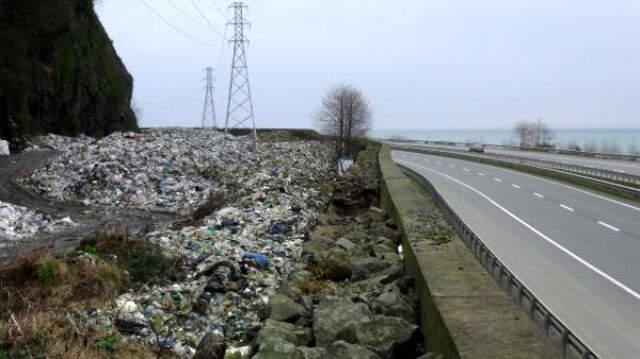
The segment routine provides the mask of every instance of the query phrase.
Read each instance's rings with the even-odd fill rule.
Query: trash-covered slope
[[[217,210],[203,219],[199,225],[177,229],[165,229],[147,234],[146,240],[159,244],[170,255],[181,258],[187,265],[179,281],[164,285],[146,286],[117,298],[112,308],[87,312],[81,325],[90,327],[95,325],[119,332],[134,341],[145,343],[155,348],[171,351],[181,357],[190,357],[195,354],[197,345],[206,333],[217,333],[225,336],[230,344],[247,345],[261,324],[261,313],[266,307],[268,298],[276,293],[281,283],[292,271],[301,254],[302,243],[317,220],[318,214],[327,204],[334,179],[329,148],[318,142],[301,142],[260,144],[257,151],[251,149],[251,142],[234,141],[225,146],[216,134],[201,132],[198,138],[187,138],[180,134],[155,134],[138,138],[139,147],[164,148],[155,152],[160,158],[148,161],[152,166],[142,166],[127,176],[134,177],[142,172],[140,168],[153,168],[172,159],[173,163],[184,164],[183,171],[196,164],[216,168],[206,180],[195,170],[182,179],[186,184],[197,183],[205,188],[214,188],[220,193]],[[134,139],[112,136],[104,141],[127,144]],[[175,136],[171,142],[164,136]]]
[[[251,141],[231,139],[225,143],[223,135],[215,131],[193,130],[188,131],[174,130],[156,131],[141,133],[116,133],[94,142],[71,146],[64,154],[22,181],[24,185],[41,194],[60,201],[78,201],[87,204],[110,205],[182,212],[186,212],[196,207],[206,199],[210,191],[239,190],[275,186],[283,188],[295,177],[300,181],[307,180],[308,165],[321,161],[324,169],[327,150],[318,143],[263,143],[256,149]],[[268,195],[259,191],[246,200],[264,200]]]

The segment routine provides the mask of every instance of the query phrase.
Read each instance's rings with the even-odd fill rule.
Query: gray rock
[[[413,344],[416,339],[416,335],[418,327],[400,318],[377,315],[362,321],[352,321],[339,333],[338,338],[351,343],[363,345],[384,358],[403,357],[413,354]]]
[[[355,281],[366,279],[379,272],[389,267],[389,263],[386,262],[377,258],[369,257],[359,258],[352,260],[352,280]]]
[[[288,322],[293,322],[305,314],[305,308],[288,297],[281,295],[276,295],[270,299],[269,304],[271,309],[271,313],[270,318],[277,321]]]
[[[338,334],[350,325],[353,325],[370,320],[371,313],[367,305],[362,303],[354,303],[349,301],[339,300],[336,301],[328,300],[321,303],[316,308],[314,312],[314,321],[313,328],[317,346],[325,347],[334,342],[338,336]]]
[[[346,253],[342,250],[335,248],[327,253],[323,263],[324,276],[328,279],[335,281],[343,281],[351,278],[352,274],[352,264],[350,259]]]
[[[360,345],[352,344],[342,341],[337,341],[332,344],[328,347],[327,352],[326,359],[345,359],[347,358],[352,359],[379,359],[380,357],[376,354],[365,347]]]
[[[323,348],[314,348],[302,347],[298,347],[297,349],[296,347],[295,355],[294,353],[296,359],[321,359],[326,357],[326,350]]]
[[[193,358],[196,359],[221,359],[225,357],[226,345],[225,339],[223,335],[219,333],[211,332],[207,332],[201,340],[197,348],[196,353]]]
[[[399,262],[400,258],[398,254],[394,248],[390,248],[387,244],[378,244],[373,247],[373,253],[377,258],[390,261],[391,262]]]
[[[347,251],[348,253],[352,253],[356,250],[357,246],[352,242],[345,238],[339,238],[335,243],[335,245],[340,247]]]
[[[414,311],[412,307],[401,293],[397,289],[392,291],[383,293],[373,300],[371,304],[372,310],[380,314],[393,317],[400,317],[413,324],[416,320]]]
[[[296,351],[297,347],[292,343],[277,337],[270,337],[272,338],[267,338],[260,343],[258,352],[256,354],[253,358],[256,359],[296,359]]]
[[[427,353],[419,357],[418,359],[444,359],[444,355],[430,352],[431,353]]]
[[[269,339],[276,338],[282,339],[282,340],[293,344],[297,346],[306,346],[312,341],[312,334],[310,329],[297,326],[289,323],[277,321],[269,318],[262,329],[258,333],[256,340],[257,344],[261,345]]]

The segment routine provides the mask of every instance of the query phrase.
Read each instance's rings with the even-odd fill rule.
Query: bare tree
[[[366,136],[372,125],[372,114],[369,103],[360,90],[350,85],[341,85],[330,89],[323,99],[321,108],[316,115],[316,126],[325,134],[335,137],[336,143],[336,153],[340,158],[345,154],[349,154],[353,155],[355,141]]]
[[[523,120],[516,123],[514,127],[514,131],[520,142],[520,147],[524,148],[531,147],[550,147],[553,136],[551,129],[541,120],[539,118],[538,120],[531,122]]]
[[[518,138],[520,143],[521,148],[531,147],[531,139],[532,127],[530,122],[524,120],[517,122],[514,126],[514,132]]]

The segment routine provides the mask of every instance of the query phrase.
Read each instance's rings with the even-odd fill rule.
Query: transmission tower
[[[234,27],[234,33],[230,41],[233,45],[233,56],[231,68],[231,75],[228,98],[226,119],[225,126],[225,139],[230,129],[241,127],[251,127],[253,131],[252,135],[254,140],[257,141],[257,134],[255,124],[253,103],[252,101],[248,68],[246,57],[245,43],[249,42],[245,34],[245,28],[251,25],[245,17],[248,7],[242,2],[234,2],[230,7],[234,12],[234,19],[227,24]]]
[[[214,98],[214,85],[213,70],[211,67],[207,67],[206,70],[207,74],[206,79],[206,92],[204,101],[204,105],[202,119],[202,127],[203,129],[207,127],[207,115],[210,114],[211,122],[213,129],[217,128],[217,118],[215,109]]]

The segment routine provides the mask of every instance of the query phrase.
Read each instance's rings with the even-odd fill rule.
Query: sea
[[[561,149],[573,149],[577,146],[584,151],[632,154],[640,154],[640,128],[635,129],[552,129],[552,144]],[[506,129],[462,130],[387,130],[379,129],[370,131],[370,137],[378,139],[396,139],[430,141],[465,142],[470,142],[487,144],[517,146],[519,141],[513,130]]]

